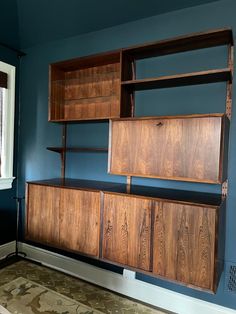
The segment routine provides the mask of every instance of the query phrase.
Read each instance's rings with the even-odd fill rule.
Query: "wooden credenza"
[[[217,252],[221,252],[217,239],[218,235],[220,215],[222,205],[220,196],[207,194],[166,190],[137,186],[133,186],[129,194],[126,185],[122,184],[82,180],[67,180],[53,179],[44,181],[28,182],[27,187],[27,221],[26,239],[35,242],[88,256],[151,275],[163,278],[208,291],[215,291],[220,270],[218,266],[221,259]]]

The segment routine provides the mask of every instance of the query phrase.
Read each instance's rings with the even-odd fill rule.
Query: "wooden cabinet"
[[[155,202],[154,238],[153,241],[153,273],[159,276],[162,276],[168,279],[184,283],[191,286],[196,286],[213,291],[215,290],[217,249],[218,212],[218,208],[195,205],[190,205],[167,202]]]
[[[217,284],[217,275],[218,243],[217,239],[218,235],[218,220],[220,207],[217,206],[183,202],[172,202],[167,200],[129,195],[105,194],[104,197],[102,258],[109,261],[149,272],[150,274],[195,287],[210,291],[215,291]]]
[[[69,189],[58,188],[51,186],[28,184],[27,223],[26,238],[33,241],[72,251],[80,252],[80,253],[96,257],[99,255],[100,212],[100,197],[99,192],[85,191]]]
[[[125,265],[149,271],[151,264],[151,201],[144,198],[137,198],[130,196],[108,194],[104,194],[104,201],[103,224],[103,240],[102,257],[111,261]]]
[[[64,121],[97,120],[108,119],[112,117],[129,116],[130,108],[124,107],[120,100],[120,51],[112,52],[55,63],[50,65],[49,113],[49,121],[63,122]]]
[[[38,242],[43,243],[54,246],[59,244],[59,222],[60,200],[60,196],[61,190],[60,188],[29,184],[27,194],[28,195],[27,200],[26,233],[26,238]]]
[[[224,249],[222,241],[218,241],[218,236],[224,237],[224,227],[221,197],[210,194],[204,195],[200,193],[194,195],[190,192],[171,191],[167,193],[161,189],[151,187],[133,186],[128,193],[126,185],[95,181],[79,180],[62,180],[53,179],[42,181],[36,181],[28,184],[27,210],[27,240],[44,244],[64,250],[70,251],[132,269],[153,276],[163,278],[208,291],[215,291],[221,270],[217,265],[222,256]],[[181,195],[181,200],[176,200],[176,197]]]
[[[61,192],[60,217],[60,247],[82,253],[97,257],[99,254],[99,244],[100,222],[100,197],[99,192],[84,191],[68,189],[62,189]]]
[[[219,183],[223,181],[225,177],[223,171],[225,122],[226,118],[223,114],[214,114],[210,115],[202,115],[150,118],[138,118],[113,120],[110,127],[111,134],[109,150],[109,173],[114,174],[138,176],[190,181],[213,183]]]

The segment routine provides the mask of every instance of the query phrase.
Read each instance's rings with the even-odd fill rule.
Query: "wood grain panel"
[[[94,256],[98,256],[99,250],[100,215],[100,192],[95,192],[66,189],[61,189],[60,225],[60,246],[63,248],[75,251]]]
[[[206,289],[213,290],[214,286],[216,234],[216,209],[212,208],[206,208],[195,206],[184,205],[173,203],[155,202],[154,242],[153,265],[153,272],[158,275],[190,285],[194,285]]]
[[[151,228],[151,201],[144,199],[126,196],[122,196],[109,194],[105,194],[104,197],[103,231],[103,258],[107,259],[114,262],[134,267],[145,270],[150,270],[150,258]]]
[[[112,121],[110,148],[110,159],[109,172],[116,174],[131,175],[190,181],[217,183],[221,181],[220,172],[220,157],[221,145],[222,117],[212,116],[205,117],[177,118],[172,119],[166,118],[151,119],[117,120]]]
[[[64,108],[65,88],[65,73],[61,70],[55,67],[50,66],[49,69],[49,120],[59,119],[63,119],[64,115]]]
[[[51,82],[50,103],[51,103],[50,110],[50,120],[87,120],[116,117],[120,117],[120,62],[110,63],[112,64],[91,65],[91,67],[84,67],[71,70],[64,69],[63,71],[55,65],[50,65],[51,72],[50,77]]]
[[[46,244],[59,245],[59,219],[60,197],[60,188],[51,187],[29,184],[28,187],[27,220],[27,232],[26,237],[30,240]]]

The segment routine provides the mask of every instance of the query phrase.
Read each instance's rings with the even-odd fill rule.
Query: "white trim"
[[[0,178],[0,190],[4,189],[8,189],[12,188],[12,183],[15,178],[16,177],[12,177],[10,178]]]
[[[12,187],[12,182],[14,178],[13,175],[13,161],[14,139],[14,125],[15,103],[15,67],[9,64],[0,61],[0,70],[8,74],[8,87],[5,94],[7,105],[3,109],[3,133],[2,146],[3,148],[1,166],[1,173],[2,175],[0,179],[0,189],[8,189]]]
[[[0,260],[4,258],[9,254],[13,252],[15,252],[15,247],[16,243],[17,242],[13,241],[2,245],[0,245]]]
[[[208,314],[236,314],[234,310],[204,301],[175,292],[150,284],[141,281],[136,279],[132,280],[126,278],[122,275],[93,266],[80,261],[39,248],[23,243],[19,243],[19,248],[27,254],[27,258],[36,261],[40,262],[46,266],[59,270],[87,281],[127,296],[155,306],[181,314],[197,314],[201,313]]]

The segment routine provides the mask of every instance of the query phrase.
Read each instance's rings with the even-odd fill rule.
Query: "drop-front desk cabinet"
[[[51,147],[47,149],[61,154],[62,168],[62,179],[27,182],[26,213],[26,239],[53,247],[87,256],[150,275],[173,281],[204,290],[215,292],[222,267],[224,248],[224,230],[225,200],[219,195],[173,190],[131,185],[131,176],[216,184],[223,184],[227,178],[227,154],[229,122],[232,98],[233,42],[232,30],[227,28],[169,39],[101,54],[53,63],[49,68],[49,121],[63,123],[62,147]],[[209,83],[226,82],[226,113],[217,113],[155,117],[135,117],[135,91]],[[122,184],[92,181],[65,179],[65,152],[97,151],[106,152],[105,148],[66,147],[66,123],[110,119],[108,159],[108,172],[112,174],[128,176],[128,185]],[[225,45],[228,50],[227,67],[202,71],[149,78],[138,78],[136,74],[136,61],[148,58]]]
[[[207,115],[175,116],[157,117],[129,118],[112,120],[110,124],[109,168],[109,172],[113,174],[126,175],[188,181],[211,183],[222,183],[226,178],[227,145],[228,131],[228,118],[223,114],[211,114]]]
[[[66,179],[67,180],[53,179],[49,180],[31,182],[27,184],[27,200],[26,239],[58,248],[74,252],[95,258],[152,275],[161,277],[206,290],[215,291],[219,271],[220,257],[218,253],[222,251],[218,243],[219,224],[222,208],[221,198],[214,195],[190,192],[174,191],[148,187],[132,186],[130,193],[127,193],[126,185],[93,181]]]

